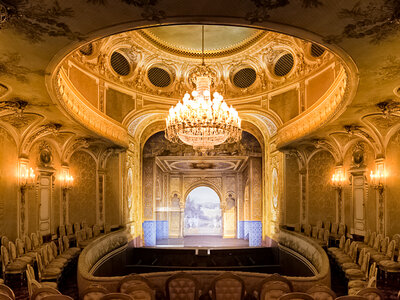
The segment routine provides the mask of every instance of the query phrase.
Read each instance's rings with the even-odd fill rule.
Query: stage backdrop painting
[[[190,192],[186,200],[184,214],[184,236],[193,235],[215,235],[222,236],[222,221],[220,203],[220,199],[215,191],[208,187],[197,187]]]

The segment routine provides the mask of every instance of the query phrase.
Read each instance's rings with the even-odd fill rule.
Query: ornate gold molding
[[[293,141],[311,133],[325,124],[333,118],[337,112],[341,109],[344,104],[345,93],[347,85],[347,75],[344,68],[341,66],[338,74],[335,79],[335,81],[329,89],[325,93],[312,107],[301,114],[294,119],[290,121],[278,130],[277,141],[278,148],[284,146]]]
[[[54,79],[54,86],[56,86],[56,94],[59,102],[68,113],[76,120],[89,129],[123,147],[128,147],[128,135],[126,129],[110,118],[105,116],[99,111],[95,109],[92,109],[86,100],[75,88],[68,78],[67,74],[65,72],[61,67]]]

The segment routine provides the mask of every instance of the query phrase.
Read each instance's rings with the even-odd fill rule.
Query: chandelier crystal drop
[[[168,140],[172,142],[182,142],[193,147],[197,151],[205,152],[214,148],[214,146],[227,142],[232,143],[240,140],[242,134],[241,125],[241,121],[236,110],[231,105],[230,109],[222,97],[218,92],[214,93],[212,99],[210,91],[213,73],[211,69],[204,64],[204,26],[202,26],[202,64],[196,69],[191,78],[196,86],[196,90],[193,91],[191,96],[188,92],[184,95],[183,100],[169,110],[169,114],[166,120],[166,131],[165,135]]]
[[[239,141],[242,135],[241,120],[237,112],[233,107],[229,107],[223,99],[223,96],[216,92],[211,96],[210,90],[211,84],[211,78],[203,73],[195,77],[196,87],[191,96],[188,92],[184,95],[183,100],[169,110],[169,114],[166,121],[166,138],[172,142],[182,142],[185,144],[193,146],[195,150],[203,152],[213,149],[215,145],[218,145],[226,142],[231,143]]]

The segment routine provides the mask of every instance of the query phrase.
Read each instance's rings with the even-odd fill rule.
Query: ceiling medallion
[[[184,144],[191,145],[194,149],[203,153],[214,148],[214,146],[225,143],[232,143],[240,140],[242,134],[241,125],[241,121],[236,110],[231,105],[230,109],[222,97],[218,92],[214,93],[212,99],[210,90],[212,82],[212,71],[204,63],[204,26],[202,26],[202,65],[198,67],[194,73],[193,80],[197,88],[192,92],[192,96],[187,92],[183,98],[183,103],[179,102],[175,107],[171,107],[169,114],[166,120],[166,131],[165,135],[168,140],[172,142],[183,142]]]

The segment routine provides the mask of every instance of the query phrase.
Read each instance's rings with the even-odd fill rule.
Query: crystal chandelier
[[[203,63],[198,68],[194,76],[194,81],[196,88],[190,96],[189,92],[184,95],[183,100],[169,110],[169,114],[166,120],[166,131],[165,135],[168,140],[172,142],[182,142],[193,147],[197,151],[205,152],[214,148],[214,146],[227,142],[230,143],[240,141],[242,132],[241,127],[241,121],[236,110],[232,106],[228,107],[222,96],[217,92],[213,93],[213,97],[211,97],[211,74],[210,69],[204,65],[204,25],[202,31],[202,55]]]

